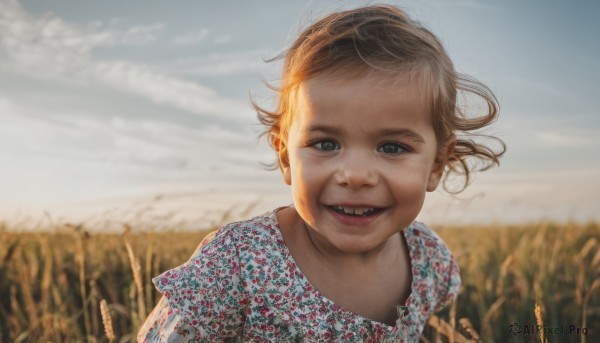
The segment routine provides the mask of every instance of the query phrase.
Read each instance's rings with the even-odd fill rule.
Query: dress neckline
[[[336,310],[343,312],[347,316],[352,316],[360,318],[370,323],[374,326],[380,326],[387,330],[385,331],[398,329],[398,321],[406,319],[406,316],[403,316],[399,313],[404,313],[414,301],[415,291],[417,283],[417,278],[420,274],[415,265],[415,254],[414,247],[412,243],[412,225],[406,228],[401,231],[408,247],[411,267],[411,283],[410,294],[406,299],[404,305],[395,305],[400,316],[396,321],[396,325],[392,326],[357,314],[337,304],[325,296],[315,287],[311,283],[299,267],[284,241],[276,214],[280,210],[291,206],[282,206],[273,210],[270,215],[271,221],[273,222],[277,238],[284,254],[284,259],[294,264],[295,274],[301,275],[301,281],[305,286],[309,286],[316,295],[325,302],[330,305]]]

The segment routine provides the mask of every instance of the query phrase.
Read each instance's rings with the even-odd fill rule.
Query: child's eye
[[[384,150],[382,152],[386,153],[387,154],[399,154],[405,152],[409,151],[408,150],[405,146],[394,143],[386,143],[380,146],[380,150]]]
[[[321,140],[311,145],[318,148],[317,149],[325,151],[331,151],[335,149],[337,145],[336,143],[330,140]],[[321,145],[321,147],[318,147],[318,145]]]

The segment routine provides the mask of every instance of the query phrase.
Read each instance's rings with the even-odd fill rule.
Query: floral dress
[[[298,267],[285,244],[278,225],[276,213],[281,207],[251,219],[224,225],[212,236],[202,242],[189,261],[154,278],[153,282],[159,291],[164,295],[146,321],[138,335],[138,342],[417,342],[426,322],[432,313],[439,311],[449,304],[458,293],[461,283],[459,268],[447,246],[438,235],[425,225],[416,221],[402,231],[408,244],[412,270],[411,292],[405,303],[397,305],[398,319],[393,327],[361,316],[343,308],[322,295],[307,279]]]

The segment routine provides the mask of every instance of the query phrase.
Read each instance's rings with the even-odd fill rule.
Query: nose
[[[376,185],[378,181],[378,174],[374,162],[365,154],[347,154],[347,156],[342,157],[335,174],[335,179],[338,184],[349,188],[358,189],[365,187],[372,187]]]

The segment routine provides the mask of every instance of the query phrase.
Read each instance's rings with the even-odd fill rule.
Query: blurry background
[[[0,220],[10,223],[68,221],[98,222],[107,229],[123,222],[177,222],[179,228],[204,228],[218,222],[227,209],[229,218],[242,219],[291,203],[291,194],[278,171],[267,171],[259,164],[275,162],[275,155],[264,139],[258,142],[257,137],[262,130],[248,101],[251,93],[259,103],[272,109],[274,95],[260,80],[277,83],[282,63],[263,63],[290,45],[298,31],[330,9],[368,3],[361,1],[115,1],[89,2],[58,0],[34,1],[0,0]],[[418,220],[434,225],[477,223],[513,223],[542,220],[600,220],[600,119],[597,103],[600,74],[600,22],[595,18],[600,6],[592,1],[389,1],[403,8],[443,40],[458,71],[474,76],[489,86],[498,98],[502,108],[498,122],[484,133],[496,135],[505,140],[508,150],[499,168],[475,175],[474,183],[458,195],[450,195],[440,190],[429,194]]]

